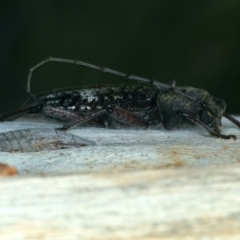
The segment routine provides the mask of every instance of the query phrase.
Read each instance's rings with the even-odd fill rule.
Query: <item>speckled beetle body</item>
[[[103,68],[83,62],[63,59],[50,58],[40,63],[30,70],[28,81],[28,91],[35,102],[29,106],[13,113],[3,115],[0,120],[12,120],[24,114],[44,114],[59,119],[68,121],[61,129],[66,130],[77,125],[85,123],[96,126],[117,128],[123,125],[144,128],[161,124],[169,130],[180,125],[184,122],[198,125],[207,130],[211,135],[222,138],[227,139],[231,138],[236,139],[235,135],[225,135],[221,134],[221,120],[223,115],[240,127],[239,122],[225,112],[226,108],[226,103],[222,100],[211,96],[207,91],[191,87],[175,87],[175,83],[171,84],[166,84],[133,75],[128,75],[111,69]],[[32,72],[37,68],[49,61],[69,63],[85,66],[124,77],[142,82],[141,84],[133,85],[84,87],[60,90],[38,96],[33,95],[30,91],[30,83]]]

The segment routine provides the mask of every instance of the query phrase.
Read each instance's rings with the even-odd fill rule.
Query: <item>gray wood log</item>
[[[0,178],[0,239],[130,239],[240,239],[240,141],[216,139],[197,128],[187,128],[170,131],[144,130],[124,130],[86,129],[74,129],[69,132],[97,143],[97,146],[91,146],[65,150],[49,151],[30,153],[0,153],[0,162],[15,166],[18,170],[20,175],[16,177],[6,178]],[[54,124],[24,122],[0,123],[0,131],[6,131],[31,127],[54,127]],[[240,140],[239,129],[224,121],[224,134],[236,134]]]
[[[49,174],[58,174],[92,172],[116,169],[159,169],[171,167],[196,166],[204,166],[239,162],[240,130],[226,121],[224,123],[223,133],[228,134],[234,134],[238,137],[238,141],[218,139],[209,135],[201,129],[196,127],[189,127],[177,129],[171,131],[163,130],[120,130],[89,128],[80,128],[67,131],[70,133],[94,142],[98,145],[71,149],[66,149],[54,151],[47,151],[28,153],[0,153],[0,162],[6,163],[17,167],[20,174],[38,174],[42,175]],[[61,126],[61,124],[32,122],[5,122],[0,124],[0,132],[19,129],[34,128],[52,128]]]
[[[240,239],[240,170],[239,165],[229,166],[213,166],[206,168],[191,168],[156,170],[145,170],[118,172],[109,172],[52,177],[33,177],[2,179],[0,185],[0,235],[2,240],[25,239],[65,239],[69,240],[76,239],[102,239],[106,240],[129,239],[218,239]]]

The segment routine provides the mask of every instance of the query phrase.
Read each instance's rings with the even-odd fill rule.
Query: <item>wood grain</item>
[[[47,151],[32,153],[0,153],[0,161],[16,167],[20,176],[0,178],[0,239],[94,239],[224,239],[240,239],[240,141],[216,139],[209,136],[201,130],[183,128],[172,132],[166,131],[148,130],[144,131],[95,129],[74,129],[70,132],[97,143],[97,146],[92,146],[67,150]],[[13,122],[0,124],[0,131],[5,131],[29,127],[50,127],[44,123]],[[238,129],[226,123],[223,133],[234,134],[240,139],[240,135]]]
[[[1,239],[18,239],[17,236],[21,236],[25,239],[148,239],[240,239],[240,169],[239,165],[203,168],[154,170],[145,170],[118,172],[105,172],[101,173],[50,177],[44,178],[40,177],[3,179],[0,184],[1,197],[0,202],[0,233]]]

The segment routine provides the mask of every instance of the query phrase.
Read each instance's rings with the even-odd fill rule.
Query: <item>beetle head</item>
[[[205,103],[203,107],[201,107],[198,114],[199,118],[199,120],[215,132],[220,133],[222,128],[221,120],[226,109],[226,104],[224,100],[217,98],[214,97],[208,94],[207,94],[205,99],[203,99],[204,103]]]
[[[190,87],[179,87],[179,89],[183,94],[169,90],[161,92],[158,96],[158,106],[161,113],[163,124],[166,129],[171,129],[175,127],[181,123],[185,119],[182,114],[186,114],[198,120],[208,128],[214,131],[219,133],[221,130],[221,118],[222,118],[226,108],[226,105],[224,101],[220,99],[214,97],[204,90]]]

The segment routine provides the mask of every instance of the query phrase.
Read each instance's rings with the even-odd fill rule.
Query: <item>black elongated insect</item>
[[[121,72],[79,61],[64,59],[50,57],[30,69],[27,84],[27,91],[35,102],[28,106],[14,112],[6,114],[0,117],[0,121],[13,120],[25,114],[44,114],[51,117],[67,121],[60,130],[65,130],[83,123],[87,123],[94,126],[111,127],[115,128],[124,125],[129,125],[141,127],[147,127],[159,124],[163,124],[164,128],[169,130],[183,123],[193,123],[205,129],[213,136],[225,139],[236,139],[236,135],[225,135],[221,134],[221,120],[223,116],[230,120],[240,128],[240,122],[225,112],[226,108],[226,104],[223,100],[210,95],[207,91],[191,87],[176,87],[174,82],[167,84],[134,75],[129,75]],[[131,80],[139,81],[141,84],[133,85],[109,86],[81,87],[54,91],[47,94],[36,96],[30,91],[30,85],[32,74],[35,70],[48,62],[55,62],[75,64],[83,66],[124,77]]]

